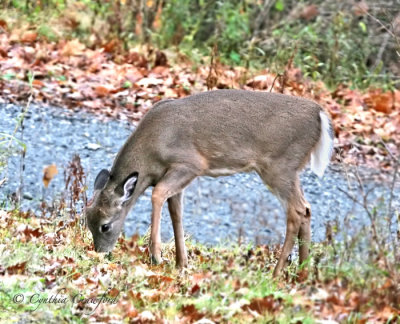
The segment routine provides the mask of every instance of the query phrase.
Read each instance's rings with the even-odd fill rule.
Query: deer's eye
[[[105,233],[109,232],[111,228],[111,224],[110,223],[108,224],[104,224],[100,226],[100,232]]]

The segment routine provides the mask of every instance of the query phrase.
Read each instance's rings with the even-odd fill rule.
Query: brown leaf
[[[299,271],[298,276],[296,281],[299,282],[304,282],[308,277],[308,271],[307,269],[303,269]]]
[[[147,59],[142,55],[135,51],[130,51],[127,58],[127,63],[129,63],[133,64],[138,67],[148,68],[147,67],[148,62]]]
[[[98,279],[94,279],[96,280],[90,278],[86,278],[86,282],[89,284],[93,285],[97,285],[98,283]]]
[[[191,321],[197,321],[204,317],[204,314],[198,311],[194,305],[192,304],[188,304],[190,305],[183,305],[181,309],[182,312],[184,316],[189,317],[187,318]]]
[[[4,29],[2,30],[7,30],[8,26],[7,28],[7,24],[5,20],[1,19],[0,20],[0,28]]]
[[[34,81],[33,79],[32,85],[39,88],[43,87],[45,85],[44,82],[43,82],[40,80],[35,79]]]
[[[129,290],[127,294],[130,299],[136,303],[141,304],[139,305],[144,305],[144,302],[141,296],[141,293],[139,292],[134,292],[133,290]]]
[[[129,318],[134,318],[138,316],[138,312],[133,305],[129,305],[128,309],[126,311],[126,316]]]
[[[195,284],[198,283],[202,282],[203,280],[211,278],[211,274],[212,275],[209,271],[208,273],[196,273],[191,276],[191,282]]]
[[[336,294],[333,294],[329,296],[326,300],[326,302],[331,303],[335,305],[342,306],[344,305],[344,301]]]
[[[381,112],[388,114],[392,113],[393,101],[393,94],[389,92],[383,93],[379,90],[370,91],[368,95],[365,99],[365,102],[375,110]]]
[[[85,48],[85,46],[76,39],[69,41],[65,44],[60,52],[63,56],[77,56],[82,54]]]
[[[77,272],[75,273],[71,276],[73,280],[76,280],[81,277],[81,273]]]
[[[20,39],[23,42],[28,43],[32,43],[36,41],[38,34],[35,32],[31,31],[27,31],[23,33]]]
[[[39,228],[34,229],[30,227],[26,226],[25,230],[23,231],[24,235],[30,238],[32,237],[36,237],[36,238],[42,235],[43,235],[43,231],[42,233]]]
[[[46,275],[45,278],[45,282],[46,288],[51,289],[54,285],[56,281],[56,276],[54,275]]]
[[[9,267],[7,267],[7,270],[8,274],[12,275],[15,274],[22,274],[25,270],[27,262],[23,262]]]
[[[245,310],[251,309],[249,310],[255,311],[260,314],[262,314],[267,311],[272,312],[278,311],[281,305],[281,299],[275,299],[274,296],[270,295],[262,298],[255,298],[251,300],[250,304],[241,307]]]
[[[395,285],[391,279],[389,277],[382,286],[381,289],[384,290],[390,289],[394,289]]]
[[[112,53],[116,51],[118,44],[119,46],[119,41],[117,39],[113,39],[107,43],[103,46],[105,52],[108,53]]]
[[[308,21],[312,20],[313,19],[317,16],[318,16],[319,12],[318,7],[314,4],[308,6],[303,9],[300,15],[300,17]]]
[[[110,92],[110,90],[106,87],[99,85],[100,86],[96,86],[94,90],[95,90],[96,94],[100,96],[100,97],[107,96]]]
[[[46,166],[43,170],[43,183],[45,187],[46,188],[47,188],[50,182],[58,172],[57,168],[55,164],[51,164],[53,165]]]
[[[114,298],[118,296],[120,292],[117,288],[113,288],[109,291],[109,295]]]
[[[149,276],[148,277],[148,281],[149,285],[153,287],[157,287],[161,285],[164,285],[173,282],[173,279],[169,277],[165,276],[157,275],[151,275]]]
[[[197,284],[195,284],[190,290],[190,294],[193,295],[198,295],[200,291],[200,286]]]

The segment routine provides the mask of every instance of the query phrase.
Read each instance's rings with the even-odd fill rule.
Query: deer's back
[[[304,151],[307,155],[319,140],[320,132],[320,106],[314,102],[302,98],[273,93],[239,90],[217,90],[202,93],[176,100],[169,100],[161,102],[151,109],[139,125],[136,132],[143,139],[151,143],[156,151],[169,158],[182,158],[190,152],[197,152],[201,155],[206,157],[211,166],[225,163],[242,164],[249,161],[256,163],[258,159],[276,159],[291,154],[298,159],[304,158]]]

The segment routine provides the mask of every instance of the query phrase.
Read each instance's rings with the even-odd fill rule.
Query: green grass
[[[222,243],[216,247],[207,247],[187,239],[189,267],[180,271],[174,267],[174,245],[173,241],[163,244],[163,255],[167,262],[158,266],[150,265],[147,246],[148,236],[120,239],[111,257],[93,252],[90,234],[76,222],[56,232],[60,219],[42,219],[25,213],[0,211],[0,224],[9,224],[0,228],[0,282],[0,321],[18,322],[22,319],[51,322],[64,321],[83,323],[96,320],[105,322],[116,321],[142,320],[149,315],[155,322],[164,319],[171,322],[182,321],[193,322],[203,317],[217,322],[240,323],[244,322],[265,323],[315,323],[319,320],[337,317],[338,310],[342,310],[344,323],[356,323],[360,320],[394,321],[400,311],[393,298],[396,294],[394,281],[399,275],[399,265],[394,262],[394,253],[388,249],[385,256],[378,255],[373,242],[362,251],[354,247],[351,251],[346,248],[347,242],[326,242],[313,244],[310,260],[304,267],[305,275],[299,274],[295,261],[287,270],[286,275],[276,280],[271,275],[279,250],[272,247]],[[95,306],[83,302],[104,295],[115,299],[115,304],[103,302],[93,311]],[[66,303],[37,302],[58,294],[66,297]],[[24,229],[26,225],[31,231],[40,227],[41,235],[33,237]],[[14,300],[18,294],[23,294],[25,301],[20,303]],[[385,268],[384,257],[394,268],[390,271]],[[368,231],[359,233],[359,242],[368,235]],[[80,303],[73,297],[77,294],[85,299]],[[385,320],[382,314],[382,307],[386,307]],[[35,294],[37,298],[29,303],[29,298]],[[15,265],[21,265],[17,271]]]

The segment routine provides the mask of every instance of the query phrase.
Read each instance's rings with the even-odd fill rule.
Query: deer
[[[93,237],[95,252],[111,252],[122,230],[126,216],[138,199],[148,187],[153,187],[151,198],[152,207],[149,249],[152,263],[162,263],[160,225],[162,207],[166,201],[174,230],[176,266],[182,268],[188,265],[182,218],[184,189],[198,176],[220,177],[242,172],[256,172],[270,191],[278,198],[286,214],[286,235],[280,256],[273,272],[274,277],[278,276],[286,265],[294,245],[298,239],[300,265],[308,259],[311,239],[311,208],[304,196],[298,175],[308,165],[317,176],[322,177],[330,161],[333,148],[333,135],[331,119],[321,106],[309,99],[277,93],[246,90],[223,89],[204,92],[178,99],[168,99],[157,102],[144,116],[117,154],[110,171],[106,169],[101,170],[95,179],[92,202],[85,210],[88,227]]]

